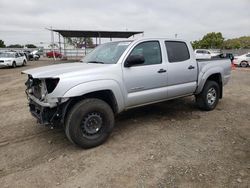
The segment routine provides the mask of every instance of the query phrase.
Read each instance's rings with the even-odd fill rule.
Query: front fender
[[[67,91],[65,92],[63,96],[64,98],[68,98],[80,96],[93,92],[104,90],[109,90],[113,93],[117,103],[118,107],[118,112],[122,111],[124,108],[124,98],[122,94],[121,90],[118,83],[116,81],[112,80],[99,80],[95,81],[92,81],[84,83],[79,84],[71,88]]]

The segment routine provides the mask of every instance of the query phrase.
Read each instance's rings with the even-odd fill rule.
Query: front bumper
[[[36,118],[39,124],[48,125],[54,124],[55,121],[59,115],[57,108],[52,108],[44,106],[43,106],[39,104],[35,101],[31,99],[29,99],[29,106],[31,114]]]
[[[43,102],[38,99],[34,96],[30,94],[26,91],[26,92],[28,99],[33,101],[39,105],[43,107],[47,107],[52,108],[57,106],[57,104],[55,103],[51,103]]]
[[[12,66],[11,63],[10,61],[10,63],[4,62],[0,62],[0,67],[8,67]]]

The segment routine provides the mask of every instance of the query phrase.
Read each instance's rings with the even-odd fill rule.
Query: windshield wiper
[[[93,63],[104,64],[104,62],[98,61],[89,61],[86,63]]]

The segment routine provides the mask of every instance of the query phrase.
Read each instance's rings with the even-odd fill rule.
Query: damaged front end
[[[26,92],[29,103],[29,106],[31,114],[35,117],[40,124],[54,126],[62,123],[60,120],[63,113],[63,108],[65,104],[65,100],[63,100],[59,98],[52,100],[50,100],[49,96],[54,90],[59,82],[59,78],[41,78],[43,79],[34,78],[30,75],[28,75],[28,79],[25,84],[27,88],[25,92]]]

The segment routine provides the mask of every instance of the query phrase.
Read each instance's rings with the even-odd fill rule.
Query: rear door
[[[140,65],[135,65],[131,67],[123,67],[123,79],[125,84],[125,88],[127,93],[126,100],[126,107],[129,108],[135,106],[153,102],[167,98],[167,75],[166,64],[162,57],[162,51],[161,46],[159,41],[155,40],[151,41],[147,41],[138,43],[130,52],[127,58],[131,55],[142,55],[146,61]]]
[[[179,41],[165,41],[165,45],[167,53],[168,69],[167,68],[168,74],[168,98],[174,98],[179,96],[183,96],[191,94],[195,91],[197,84],[197,78],[198,70],[197,63],[195,59],[191,57],[190,52],[191,48],[190,44],[189,47],[185,42]]]

